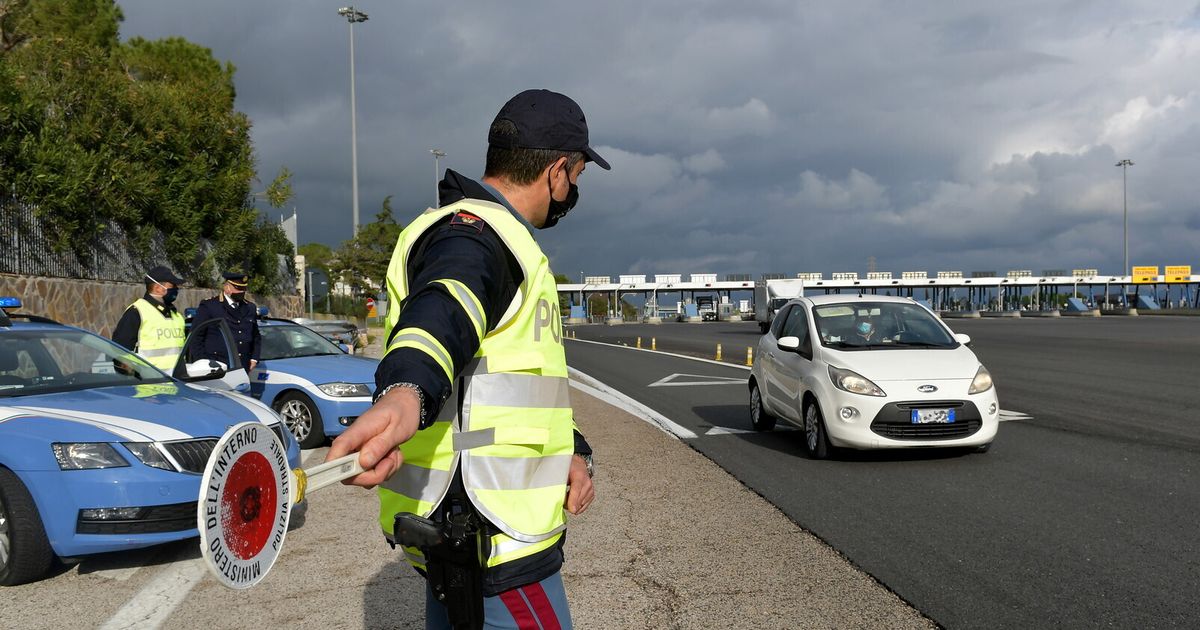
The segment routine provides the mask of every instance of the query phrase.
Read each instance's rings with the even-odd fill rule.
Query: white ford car
[[[997,435],[999,411],[998,400],[990,375],[968,347],[969,336],[954,333],[927,308],[908,298],[874,295],[830,295],[795,298],[779,310],[759,342],[749,382],[751,423],[756,431],[772,430],[778,418],[804,429],[808,455],[816,460],[828,457],[834,448],[873,449],[928,447],[970,447],[985,452]]]

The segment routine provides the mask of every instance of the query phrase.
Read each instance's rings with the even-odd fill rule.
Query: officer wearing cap
[[[577,102],[549,90],[527,90],[507,101],[489,128],[485,173],[479,182],[448,169],[440,185],[440,207],[423,212],[401,233],[386,278],[391,305],[386,353],[377,370],[375,404],[331,444],[328,460],[359,450],[364,472],[350,482],[365,487],[379,486],[381,526],[386,537],[404,547],[405,557],[427,576],[427,627],[515,627],[532,606],[543,627],[571,627],[560,573],[567,513],[580,514],[592,503],[591,449],[576,429],[570,406],[557,289],[548,261],[534,237],[534,230],[555,226],[578,201],[578,180],[589,162],[607,170],[610,165],[590,147],[586,120]],[[476,550],[473,577],[463,578],[461,564],[441,545],[423,546],[409,534],[423,523],[412,514],[452,533],[479,530],[461,546]],[[461,595],[474,587],[478,598]]]
[[[258,325],[256,305],[245,298],[250,276],[240,271],[230,271],[223,274],[224,282],[221,294],[200,302],[192,324],[193,330],[205,321],[224,318],[229,327],[242,365],[249,373],[256,365],[260,355],[261,339]],[[198,358],[214,360],[224,363],[229,361],[219,334],[211,326],[208,330],[199,332],[196,343],[202,355]]]
[[[173,370],[184,345],[185,337],[185,321],[174,305],[182,281],[166,266],[155,266],[144,275],[145,294],[127,307],[113,332],[113,341],[133,351],[153,365],[169,373]]]

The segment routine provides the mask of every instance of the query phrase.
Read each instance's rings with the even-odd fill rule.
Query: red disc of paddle
[[[274,564],[285,538],[291,510],[290,498],[291,472],[284,447],[270,427],[260,423],[248,422],[233,426],[219,440],[208,461],[200,490],[197,521],[201,539],[201,550],[209,570],[226,586],[239,589],[251,587],[262,579]]]

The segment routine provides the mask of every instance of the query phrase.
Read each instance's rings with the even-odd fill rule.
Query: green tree
[[[305,257],[305,263],[308,268],[315,268],[323,270],[328,277],[334,261],[335,257],[334,251],[329,246],[322,243],[313,242],[304,244],[298,247],[297,253]]]
[[[373,222],[359,227],[358,233],[351,240],[345,241],[336,253],[336,263],[340,272],[341,280],[349,285],[355,295],[372,294],[378,291],[383,285],[390,260],[403,227],[394,220],[390,195],[383,200],[381,211],[377,213]]]
[[[57,237],[57,250],[88,252],[101,228],[113,220],[128,232],[135,252],[147,257],[151,239],[162,233],[171,262],[193,284],[210,285],[221,268],[240,266],[256,278],[252,288],[260,291],[278,283],[281,256],[290,256],[293,250],[276,223],[262,219],[251,204],[250,185],[256,178],[248,117],[235,110],[234,66],[214,60],[210,50],[178,37],[154,41],[137,38],[119,44],[118,27],[124,15],[112,0],[0,0],[0,175],[17,198],[33,205]],[[285,168],[268,189],[268,201],[280,205],[291,195],[290,174]],[[214,241],[214,247],[204,256],[204,240]]]

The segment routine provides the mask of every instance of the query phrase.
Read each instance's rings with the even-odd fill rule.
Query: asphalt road
[[[1004,423],[993,449],[988,454],[934,453],[847,453],[837,461],[817,462],[803,458],[800,432],[748,433],[747,408],[746,369],[586,343],[568,343],[569,364],[647,405],[697,436],[688,442],[930,617],[949,628],[1006,627],[1196,627],[1200,620],[1200,551],[1195,540],[1195,515],[1200,513],[1200,488],[1196,484],[1200,431],[1195,410],[1200,407],[1200,318],[1157,317],[1132,319],[949,320],[951,327],[972,336],[972,347],[993,373],[1003,408],[1032,418]],[[645,348],[653,337],[658,348],[712,358],[719,341],[726,361],[741,364],[758,337],[754,323],[574,326],[576,337],[634,346],[639,335]]]

